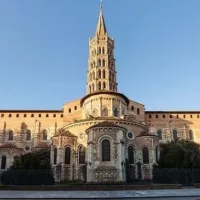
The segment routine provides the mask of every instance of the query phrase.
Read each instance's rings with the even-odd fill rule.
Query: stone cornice
[[[84,121],[72,123],[64,126],[63,126],[62,130],[63,129],[69,130],[68,129],[80,126],[84,126],[87,125],[92,126],[101,122],[106,121],[104,120],[84,120]],[[148,127],[147,126],[143,124],[138,122],[134,122],[130,121],[122,120],[106,119],[109,121],[113,123],[114,124],[119,125],[123,125],[121,126],[125,125],[136,126],[141,128],[147,131],[149,131]]]

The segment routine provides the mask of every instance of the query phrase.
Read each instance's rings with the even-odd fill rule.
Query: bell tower
[[[117,84],[115,67],[114,48],[114,40],[109,37],[104,19],[102,6],[101,4],[100,11],[95,35],[93,38],[89,38],[89,58],[88,62],[87,81],[87,94],[88,94],[100,91],[108,91],[117,92]]]

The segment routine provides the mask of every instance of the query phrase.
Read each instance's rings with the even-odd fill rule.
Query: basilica
[[[52,168],[56,181],[81,181],[89,183],[116,182],[122,182],[148,180],[152,180],[152,166],[157,163],[159,156],[159,144],[169,141],[179,139],[184,139],[193,140],[198,143],[200,142],[200,111],[146,111],[144,105],[129,98],[118,90],[118,86],[116,74],[116,67],[114,50],[115,44],[114,40],[109,36],[101,7],[94,37],[89,39],[89,54],[87,76],[87,87],[85,96],[81,98],[63,105],[62,109],[58,110],[0,110],[0,173],[9,168],[13,161],[14,157],[39,149],[49,149],[51,152],[51,160]]]

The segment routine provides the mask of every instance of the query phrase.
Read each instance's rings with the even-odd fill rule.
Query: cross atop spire
[[[97,25],[96,34],[100,35],[104,35],[108,32],[107,31],[105,23],[103,13],[103,5],[102,7],[103,0],[101,0],[100,3],[100,12],[98,21]]]
[[[103,7],[103,0],[100,0],[100,9],[104,8]]]

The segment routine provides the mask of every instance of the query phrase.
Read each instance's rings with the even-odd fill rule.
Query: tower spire
[[[103,3],[102,5],[103,1],[104,0],[101,0],[100,3],[100,12],[98,21],[97,25],[96,34],[100,35],[104,35],[108,32],[107,31],[104,19],[103,12]]]
[[[102,6],[102,2],[101,0],[100,8],[100,12],[97,27],[95,36],[89,40],[89,58],[88,62],[87,81],[87,94],[102,91],[102,90],[107,91],[117,92],[117,83],[115,66],[114,49],[114,40],[109,37],[106,27],[103,15]]]

